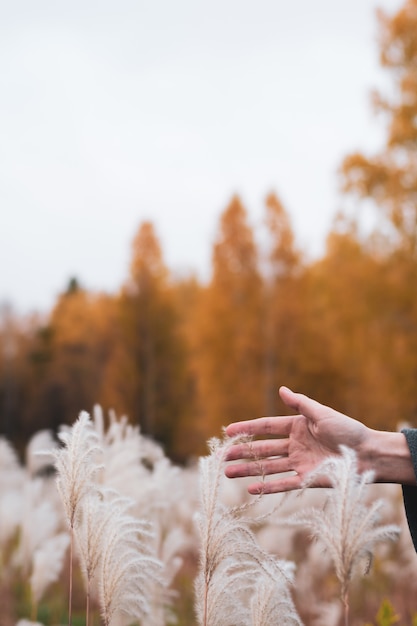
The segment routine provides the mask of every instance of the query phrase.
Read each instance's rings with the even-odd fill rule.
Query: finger
[[[248,486],[248,492],[253,495],[280,493],[300,489],[302,486],[302,480],[300,476],[293,474],[275,480],[253,483]]]
[[[251,462],[235,464],[231,464],[225,468],[225,473],[228,478],[234,478],[241,477],[267,475],[284,473],[290,471],[291,467],[289,458],[287,456],[273,459],[256,460]]]
[[[228,461],[243,459],[254,459],[254,460],[263,458],[286,455],[288,453],[289,439],[285,438],[286,439],[275,439],[251,441],[245,443],[232,445],[227,451],[225,458]]]
[[[274,417],[263,417],[252,420],[237,422],[231,424],[226,427],[226,434],[229,436],[234,436],[239,434],[243,434],[257,436],[267,435],[284,436],[289,436],[295,416],[276,416]]]

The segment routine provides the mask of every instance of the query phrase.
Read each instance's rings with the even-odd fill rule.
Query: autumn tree
[[[80,287],[77,281],[71,280],[66,291],[60,295],[46,323],[39,327],[30,356],[32,367],[31,411],[37,424],[50,428],[56,428],[62,423],[72,423],[81,410],[91,411],[95,403],[101,402],[100,393],[104,369],[112,351],[112,334],[114,301],[112,297],[101,294],[92,294]]]
[[[278,398],[278,389],[281,384],[296,385],[300,383],[298,362],[302,348],[300,330],[300,325],[303,312],[303,271],[300,254],[295,245],[295,238],[288,214],[280,200],[273,192],[266,197],[265,206],[265,224],[267,232],[265,249],[266,255],[264,266],[265,274],[264,278],[263,335],[265,378],[265,412],[270,415],[276,414],[279,409]]]
[[[202,426],[204,436],[219,435],[221,427],[231,421],[252,417],[261,414],[264,404],[262,325],[261,317],[262,303],[262,282],[258,266],[258,257],[252,231],[247,222],[247,213],[238,197],[233,197],[229,205],[221,216],[218,234],[214,245],[212,259],[212,278],[201,301],[199,317],[199,328],[198,379]]]
[[[359,152],[347,156],[342,166],[345,191],[357,194],[360,198],[369,198],[375,201],[382,217],[390,227],[395,243],[409,255],[417,256],[417,159],[416,155],[417,141],[417,0],[407,0],[402,8],[393,17],[379,12],[380,36],[380,59],[382,66],[391,76],[393,88],[391,98],[379,93],[374,94],[375,109],[384,115],[386,126],[386,137],[382,149],[373,156],[366,156]]]
[[[28,331],[27,324],[17,318],[11,306],[5,304],[0,307],[0,433],[10,439],[16,440],[19,436],[21,427],[21,414],[25,399],[25,386],[24,382],[26,378],[25,358],[28,349],[29,341],[24,330]]]
[[[185,356],[185,390],[186,402],[174,434],[174,445],[175,455],[181,459],[193,457],[207,453],[206,441],[199,426],[199,408],[202,404],[199,397],[198,374],[199,334],[199,317],[201,309],[201,301],[205,293],[205,288],[194,274],[182,276],[177,276],[173,285],[173,296],[178,322],[178,331]]]
[[[383,147],[375,155],[367,156],[359,152],[348,156],[341,167],[344,190],[362,199],[372,200],[377,208],[379,219],[377,228],[381,233],[378,253],[384,257],[384,299],[382,310],[385,348],[383,352],[389,357],[387,366],[393,380],[398,381],[396,407],[400,417],[414,422],[417,417],[417,408],[414,398],[417,373],[417,298],[414,286],[417,280],[417,0],[407,0],[399,11],[391,16],[380,13],[380,56],[382,67],[386,69],[392,80],[392,95],[388,97],[378,93],[373,96],[376,108],[385,117],[386,135]]]
[[[145,221],[140,227],[133,241],[132,256],[129,279],[120,297],[121,342],[117,357],[113,362],[112,386],[116,389],[120,385],[117,399],[124,404],[113,408],[124,410],[133,421],[139,424],[143,432],[155,438],[164,445],[168,453],[172,453],[174,436],[186,408],[186,375],[185,348],[179,328],[179,321],[172,287],[167,269],[164,263],[161,248],[152,224]]]
[[[10,310],[4,310],[0,315],[0,423],[1,429],[19,449],[23,450],[28,438],[38,430],[43,428],[55,430],[63,423],[72,423],[82,409],[90,411],[95,403],[100,401],[99,391],[105,365],[111,351],[112,333],[111,311],[113,299],[109,296],[87,293],[72,279],[65,291],[59,296],[55,305],[48,315],[17,318]]]
[[[371,413],[370,401],[372,396],[371,389],[385,363],[379,364],[378,344],[380,327],[378,323],[380,316],[381,274],[378,261],[361,241],[357,223],[340,217],[335,223],[327,239],[326,253],[323,258],[311,264],[307,270],[304,330],[304,360],[301,365],[308,393],[348,414],[365,420],[370,426],[375,416],[375,412]]]

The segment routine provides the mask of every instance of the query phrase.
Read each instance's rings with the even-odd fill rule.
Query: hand
[[[266,417],[230,424],[226,429],[226,435],[233,436],[241,433],[255,436],[275,436],[275,437],[232,446],[227,455],[227,461],[243,460],[241,463],[227,465],[226,475],[231,478],[249,476],[264,476],[274,474],[284,474],[283,476],[266,481],[259,481],[249,485],[248,490],[251,494],[281,492],[301,488],[304,477],[331,455],[338,455],[340,444],[353,448],[358,454],[359,470],[368,469],[368,459],[367,446],[374,432],[360,422],[353,419],[298,393],[294,393],[284,386],[279,391],[281,398],[286,405],[299,413],[292,416]],[[327,486],[324,481],[316,486]],[[361,467],[361,454],[362,450],[363,462]],[[292,476],[286,472],[295,472]]]

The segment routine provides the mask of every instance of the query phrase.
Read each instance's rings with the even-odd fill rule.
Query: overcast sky
[[[46,310],[74,274],[88,289],[115,291],[127,275],[131,242],[140,222],[148,218],[154,222],[169,268],[177,272],[196,271],[202,278],[209,274],[211,248],[220,215],[235,192],[240,195],[254,224],[260,220],[265,195],[273,189],[280,195],[291,216],[298,243],[310,256],[320,254],[335,211],[341,206],[336,171],[344,155],[355,149],[373,151],[383,138],[382,122],[372,118],[369,94],[384,79],[378,65],[376,6],[393,11],[400,6],[399,0],[209,0],[73,0],[64,3],[53,0],[0,0],[0,301],[10,301],[18,311]]]

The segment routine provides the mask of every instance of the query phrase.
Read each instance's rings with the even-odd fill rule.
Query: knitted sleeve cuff
[[[405,510],[413,544],[417,553],[417,486],[403,485],[402,487]],[[406,428],[401,431],[405,437],[411,454],[414,471],[417,480],[417,429]]]

